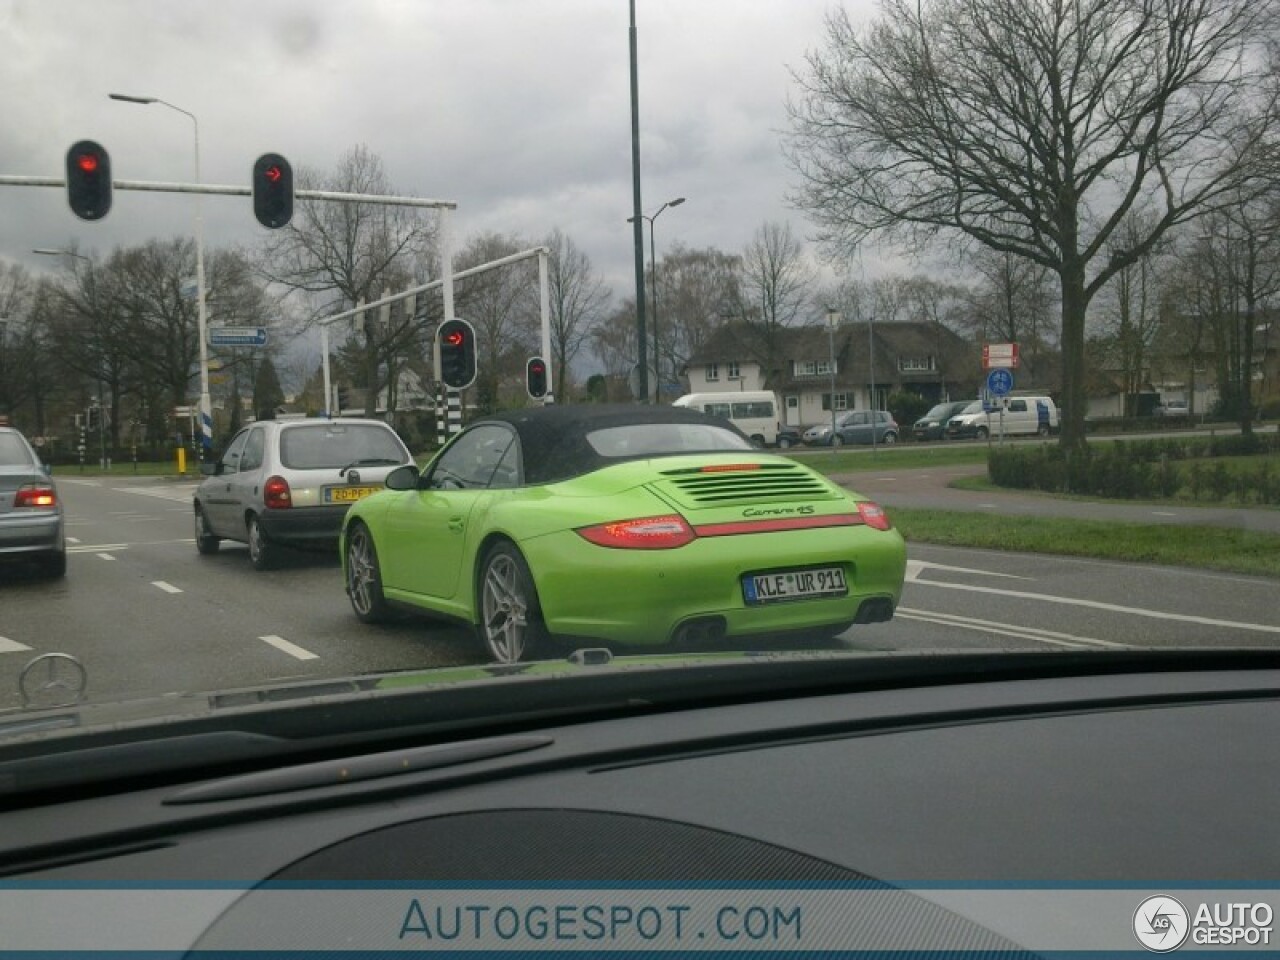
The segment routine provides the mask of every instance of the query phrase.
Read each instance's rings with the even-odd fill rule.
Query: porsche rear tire
[[[479,637],[491,658],[497,663],[516,663],[528,658],[542,646],[547,638],[535,585],[527,563],[518,549],[509,541],[498,542],[486,553],[481,565],[478,586]]]

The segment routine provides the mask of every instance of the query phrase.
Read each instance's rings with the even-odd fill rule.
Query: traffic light
[[[283,156],[273,153],[261,155],[254,164],[252,182],[254,215],[263,226],[273,229],[281,228],[289,223],[293,215],[294,195],[293,177],[291,165]]]
[[[546,362],[540,357],[532,357],[527,361],[526,370],[526,383],[529,396],[534,399],[544,399],[548,391],[547,368]]]
[[[437,333],[440,356],[440,378],[447,387],[459,390],[464,389],[474,383],[477,368],[474,329],[467,321],[456,318],[440,324]]]
[[[89,140],[83,140],[76,143],[69,149],[66,159],[66,179],[68,202],[73,213],[79,218],[92,221],[101,219],[108,213],[112,202],[112,183],[109,154],[100,144]]]

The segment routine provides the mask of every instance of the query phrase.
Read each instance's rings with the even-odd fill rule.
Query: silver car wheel
[[[198,508],[194,511],[194,533],[198,552],[202,554],[211,554],[218,551],[220,543],[220,539],[214,536],[209,528],[207,520],[202,510]]]
[[[357,614],[364,616],[372,615],[374,606],[372,590],[377,581],[378,574],[376,561],[373,557],[371,540],[366,529],[359,526],[351,535],[348,543],[347,572],[348,591],[352,605]]]
[[[527,645],[529,629],[529,589],[522,571],[513,556],[504,551],[497,551],[490,556],[484,572],[482,591],[482,635],[489,652],[499,663],[514,663],[520,660]]]
[[[250,517],[247,522],[248,544],[251,563],[256,570],[268,570],[274,565],[276,558],[276,549],[268,540],[257,517]]]

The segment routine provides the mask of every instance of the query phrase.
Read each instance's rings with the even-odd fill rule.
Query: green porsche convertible
[[[548,638],[580,645],[662,646],[692,642],[730,647],[729,638],[801,633],[835,635],[852,624],[889,620],[900,598],[905,570],[905,544],[881,508],[792,460],[759,451],[729,423],[683,408],[584,405],[517,410],[478,420],[454,438],[420,473],[410,465],[388,474],[385,489],[358,502],[345,516],[341,545],[346,590],[358,619],[375,623],[401,607],[473,625],[491,657],[500,662],[518,662]]]

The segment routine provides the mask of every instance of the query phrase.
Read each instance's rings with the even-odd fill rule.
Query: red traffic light
[[[277,229],[285,226],[292,220],[294,204],[294,188],[292,168],[288,160],[277,153],[268,153],[259,157],[254,165],[252,175],[252,189],[254,214],[259,223],[270,229]]]
[[[444,334],[442,337],[442,341],[445,345],[453,347],[458,347],[463,345],[465,339],[464,334],[460,331],[455,330]]]
[[[73,213],[79,218],[92,221],[102,219],[110,209],[112,201],[112,180],[109,154],[101,145],[94,141],[82,140],[72,145],[66,156],[66,182],[68,203]]]
[[[477,360],[474,328],[465,320],[454,318],[441,324],[437,331],[440,360],[440,380],[448,387],[455,390],[466,389],[476,380]]]
[[[544,399],[548,392],[547,366],[545,360],[540,357],[532,357],[526,363],[526,386],[528,394],[534,399]]]

